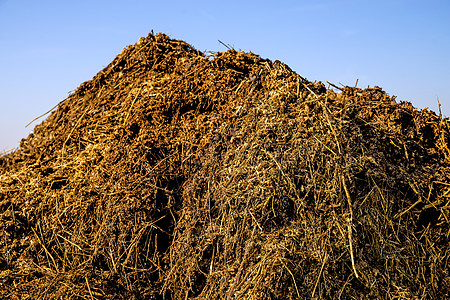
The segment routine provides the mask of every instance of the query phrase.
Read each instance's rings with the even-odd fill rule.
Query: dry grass
[[[442,299],[450,297],[449,252],[449,121],[427,110],[418,111],[406,102],[398,103],[377,87],[363,90],[345,87],[338,93],[319,83],[309,82],[281,63],[262,59],[256,55],[232,50],[207,57],[187,44],[160,34],[149,36],[128,47],[90,81],[85,82],[21,143],[20,149],[0,158],[0,297],[11,299],[333,299]]]

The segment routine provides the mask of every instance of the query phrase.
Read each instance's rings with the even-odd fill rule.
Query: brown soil
[[[91,80],[84,83],[21,143],[20,149],[0,158],[0,299],[366,299],[450,299],[449,248],[450,169],[449,122],[431,111],[417,110],[408,102],[397,102],[378,87],[365,89],[346,87],[336,92],[322,84],[309,82],[281,62],[262,59],[254,54],[231,50],[208,57],[184,42],[159,34],[141,38],[138,43],[127,48]]]

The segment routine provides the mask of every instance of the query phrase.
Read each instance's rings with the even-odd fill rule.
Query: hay
[[[262,59],[257,55],[231,50],[208,57],[184,42],[171,39],[162,34],[150,35],[127,48],[90,81],[85,82],[22,142],[18,150],[0,158],[0,297],[6,299],[272,299],[326,298],[441,299],[450,297],[449,251],[450,157],[448,120],[428,110],[417,110],[408,102],[398,103],[378,87],[365,89],[345,87],[338,93],[320,83],[309,82],[280,62]]]

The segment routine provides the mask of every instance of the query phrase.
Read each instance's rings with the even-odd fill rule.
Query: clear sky
[[[226,51],[218,40],[231,45],[237,50],[251,51],[265,58],[281,60],[302,76],[312,81],[329,81],[335,84],[354,85],[359,78],[358,87],[379,86],[398,99],[412,102],[418,108],[429,107],[437,112],[437,96],[442,104],[442,114],[450,117],[450,0],[409,1],[405,0],[359,1],[351,0],[279,1],[136,1],[94,1],[0,0],[0,153],[18,145],[21,138],[26,137],[36,123],[25,129],[27,123],[56,105],[83,82],[89,80],[128,45],[136,43],[141,36],[145,36],[152,30],[168,34],[173,38],[185,40],[200,51]]]

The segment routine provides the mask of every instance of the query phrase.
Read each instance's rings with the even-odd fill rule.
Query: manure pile
[[[378,87],[365,89],[349,87],[330,89],[320,83],[309,82],[280,62],[263,59],[256,55],[232,50],[209,57],[182,41],[174,40],[162,34],[151,34],[123,51],[90,81],[85,82],[22,142],[18,150],[0,158],[0,299],[441,299],[450,298],[450,253],[449,240],[450,176],[449,121],[428,110],[417,110],[408,102],[397,102]]]

